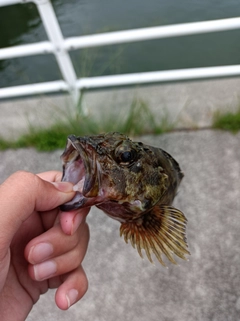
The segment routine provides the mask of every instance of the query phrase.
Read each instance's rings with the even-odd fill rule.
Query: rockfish
[[[173,254],[185,260],[185,254],[189,254],[185,233],[187,220],[182,212],[171,206],[179,185],[183,177],[183,173],[175,159],[162,149],[146,145],[140,142],[134,142],[124,135],[119,133],[109,133],[100,135],[79,137],[69,135],[65,150],[61,157],[63,165],[63,174],[62,181],[73,182],[76,193],[71,201],[60,206],[63,211],[86,207],[96,206],[112,218],[117,220],[121,223],[119,235],[123,235],[126,242],[130,241],[133,247],[137,249],[142,258],[142,249],[144,249],[148,258],[152,262],[151,252],[153,253],[161,264],[165,265],[161,254],[165,254],[172,263],[176,264]]]

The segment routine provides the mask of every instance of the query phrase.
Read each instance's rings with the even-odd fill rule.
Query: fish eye
[[[130,151],[126,151],[121,154],[121,158],[122,162],[130,162],[132,160],[133,156],[132,154],[134,154]]]
[[[136,158],[137,154],[135,150],[131,149],[132,150],[124,150],[118,151],[117,156],[116,154],[116,159],[119,164],[124,165],[128,165],[132,163]]]

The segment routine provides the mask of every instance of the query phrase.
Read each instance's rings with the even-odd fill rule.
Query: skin
[[[50,288],[57,288],[55,302],[59,308],[65,310],[82,298],[87,290],[88,282],[81,264],[86,252],[89,239],[89,231],[85,219],[89,209],[79,209],[74,211],[62,213],[58,206],[72,199],[74,195],[71,183],[61,182],[61,172],[47,172],[37,175],[26,172],[17,172],[9,177],[0,187],[0,301],[1,321],[16,320],[25,320],[31,309],[38,300],[41,294],[45,293]]]

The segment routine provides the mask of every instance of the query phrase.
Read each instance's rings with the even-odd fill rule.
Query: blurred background
[[[63,136],[71,129],[78,134],[117,130],[132,135],[147,133],[160,133],[176,128],[205,128],[213,125],[217,111],[232,112],[239,112],[239,89],[240,81],[238,77],[205,80],[201,81],[189,81],[142,85],[94,90],[85,90],[76,109],[67,95],[53,94],[43,94],[22,99],[5,99],[0,102],[0,136],[12,140],[29,131],[32,136],[36,128],[44,128],[64,122],[68,129],[62,132]],[[221,32],[213,32],[188,36],[174,37],[115,45],[110,45],[69,51],[75,70],[77,78],[110,75],[207,67],[235,65],[240,64],[239,45],[240,29]],[[194,1],[184,0],[180,3],[175,0],[164,1],[152,0],[146,2],[141,0],[117,1],[91,1],[73,0],[67,1],[53,0],[52,3],[64,37],[70,37],[130,29],[237,17],[240,15],[240,7],[237,0],[212,0]],[[37,9],[33,2],[0,7],[0,48],[7,48],[18,45],[31,44],[48,39]],[[63,78],[53,54],[41,54],[5,60],[0,60],[0,88],[54,81]],[[56,140],[51,138],[53,146],[62,147],[65,142],[58,144],[59,138],[55,131],[51,131],[51,136],[57,136]],[[18,127],[13,125],[21,119]],[[29,142],[20,146],[35,144]],[[57,131],[62,131],[58,125]],[[10,108],[11,114],[7,113]]]
[[[240,30],[230,31],[166,39],[161,39],[125,44],[83,49],[70,52],[78,77],[94,76],[110,74],[175,69],[236,64],[240,64],[240,44],[239,40]],[[139,0],[130,0],[126,1],[108,0],[97,1],[73,0],[66,1],[58,0],[53,0],[52,3],[62,30],[64,37],[78,36],[103,32],[146,27],[227,18],[240,16],[240,8],[238,0],[204,0],[200,1],[184,0],[180,2],[175,0],[151,0],[147,1]],[[34,4],[20,4],[0,8],[0,48],[21,44],[31,43],[46,40],[47,37],[36,8]],[[62,78],[53,55],[39,55],[5,61],[0,61],[0,87],[55,80]]]

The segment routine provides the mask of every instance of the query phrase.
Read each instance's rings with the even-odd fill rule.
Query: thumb
[[[15,234],[23,222],[35,211],[45,211],[50,210],[72,199],[75,193],[72,190],[72,183],[50,183],[31,173],[20,171],[22,172],[17,172],[9,177],[0,187],[0,244],[0,258],[5,255],[8,248]]]

